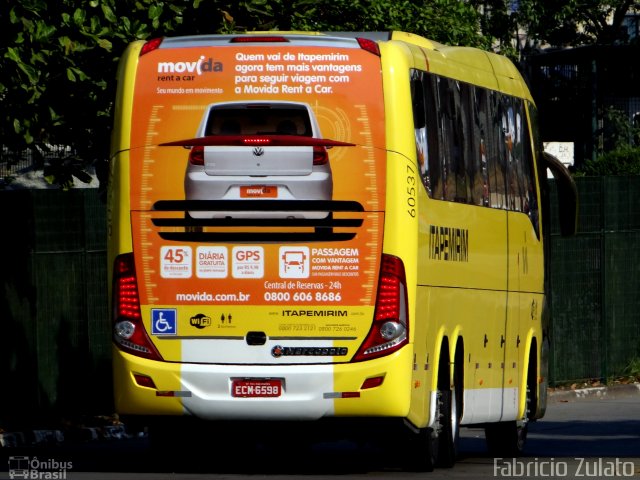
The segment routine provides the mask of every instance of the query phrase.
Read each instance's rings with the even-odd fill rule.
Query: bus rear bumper
[[[184,364],[153,361],[131,355],[113,347],[115,410],[122,415],[188,415],[207,420],[314,420],[326,417],[406,417],[409,411],[411,374],[411,356],[409,348],[404,348],[395,354],[366,362],[343,364],[288,365],[240,365]],[[278,397],[232,397],[232,380],[251,380],[268,378],[281,381],[282,391]],[[381,379],[380,385],[364,389],[366,379]],[[152,380],[152,386],[145,386],[145,377]]]

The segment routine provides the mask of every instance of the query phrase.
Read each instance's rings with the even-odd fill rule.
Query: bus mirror
[[[562,236],[570,236],[575,234],[577,230],[577,222],[578,200],[577,188],[571,174],[558,158],[546,152],[543,152],[544,159],[546,167],[549,168],[556,182],[559,202],[558,201],[560,231]]]

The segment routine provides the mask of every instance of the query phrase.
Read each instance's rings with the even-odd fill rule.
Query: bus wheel
[[[510,458],[519,457],[523,452],[526,440],[528,428],[526,420],[511,421],[492,424],[485,427],[485,432],[487,444],[490,452],[495,456]]]
[[[489,424],[485,427],[485,434],[489,450],[494,456],[509,457],[513,458],[522,455],[528,432],[528,422],[533,409],[534,415],[536,400],[535,396],[536,374],[536,362],[535,357],[530,360],[527,376],[527,380],[525,404],[525,411],[522,419],[512,421]],[[535,343],[532,348],[535,348]]]
[[[522,455],[528,432],[528,427],[529,409],[532,402],[531,391],[529,387],[526,388],[526,411],[523,419],[512,421],[490,424],[485,427],[485,434],[488,448],[490,452],[496,456],[509,457],[517,457]]]
[[[457,447],[459,436],[459,414],[457,409],[456,388],[439,392],[438,391],[441,429],[438,436],[439,440],[437,466],[441,467],[450,468],[455,464],[457,453]]]
[[[411,432],[408,433],[409,437],[407,443],[407,448],[405,449],[406,461],[406,469],[413,472],[432,472],[436,464],[436,460],[438,456],[438,438],[432,428],[421,428],[417,433]]]
[[[438,455],[439,440],[436,432],[431,428],[422,428],[416,430],[412,429],[406,433],[405,440],[405,447],[402,453],[404,460],[404,469],[409,471],[420,472],[430,472],[434,469]]]

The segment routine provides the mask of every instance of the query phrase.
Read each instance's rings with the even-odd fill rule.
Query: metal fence
[[[552,274],[551,279],[553,304],[552,355],[552,381],[560,383],[583,379],[606,379],[623,374],[631,359],[640,357],[640,177],[589,177],[577,179],[580,202],[578,235],[566,239],[557,235],[557,227],[552,232]]]
[[[3,219],[4,254],[0,277],[2,292],[0,299],[0,384],[2,388],[0,398],[0,426],[7,429],[13,419],[30,420],[40,425],[43,420],[82,413],[111,412],[112,407],[110,338],[106,294],[105,208],[96,189],[80,189],[66,192],[59,190],[28,190],[0,191],[0,209]]]
[[[59,145],[40,145],[21,150],[14,150],[3,145],[0,148],[0,182],[9,183],[11,178],[17,176],[31,170],[41,168],[52,161],[59,161],[76,153],[72,147]]]
[[[4,260],[0,273],[3,293],[0,297],[0,383],[3,393],[0,397],[0,425],[6,428],[13,417],[38,421],[37,411],[48,418],[52,415],[73,416],[82,413],[110,413],[112,407],[110,326],[107,301],[105,207],[99,192],[93,188],[67,191],[53,190],[0,191],[0,210],[3,216]],[[573,238],[559,237],[556,218],[552,223],[552,384],[585,379],[604,379],[622,372],[631,359],[640,356],[640,180],[640,176],[625,178],[577,178],[580,196],[579,234]]]

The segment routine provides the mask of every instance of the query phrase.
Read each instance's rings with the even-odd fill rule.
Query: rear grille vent
[[[174,214],[166,217],[154,216],[151,222],[159,228],[158,235],[165,240],[191,242],[284,242],[345,241],[352,240],[363,223],[364,209],[360,203],[353,201],[310,201],[288,200],[239,200],[209,201],[187,200],[165,200],[154,203],[154,211]],[[188,212],[211,212],[211,218],[192,218]],[[319,213],[327,213],[324,218],[303,218],[304,213]],[[275,212],[283,212],[278,218],[268,218]],[[292,213],[289,218],[284,218],[284,214]]]

